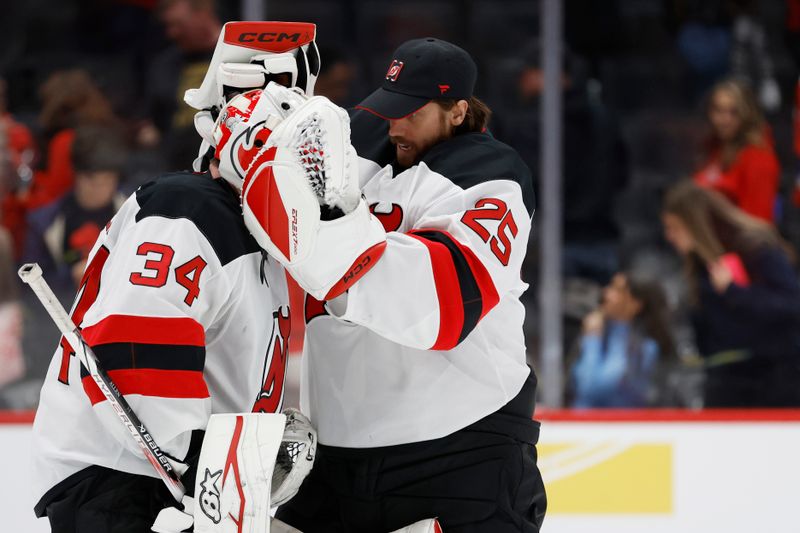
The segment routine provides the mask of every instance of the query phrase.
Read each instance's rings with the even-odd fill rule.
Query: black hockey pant
[[[367,449],[349,449],[320,446],[314,467],[296,496],[278,510],[277,517],[306,533],[387,533],[423,519],[438,517],[444,533],[536,533],[540,529],[546,506],[544,487],[536,463],[535,438],[526,442],[503,433],[502,429],[485,423],[494,417],[441,439],[406,445]]]
[[[46,511],[53,533],[148,533],[160,509],[175,504],[164,483],[160,479],[120,472],[97,466],[82,471],[77,481],[47,503]]]

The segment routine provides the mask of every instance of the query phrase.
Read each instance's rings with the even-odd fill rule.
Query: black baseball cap
[[[424,38],[406,41],[393,53],[393,57],[381,86],[356,107],[370,112],[384,119],[400,119],[415,112],[432,100],[439,99],[467,99],[472,96],[477,76],[477,67],[468,53],[456,45],[434,38]]]

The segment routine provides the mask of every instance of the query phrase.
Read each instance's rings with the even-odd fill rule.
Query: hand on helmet
[[[358,182],[358,157],[350,142],[349,119],[346,112],[323,97],[312,97],[278,125],[248,170],[242,191],[242,207],[245,224],[261,247],[285,266],[301,287],[316,299],[331,299],[345,291],[372,268],[386,246],[385,230],[379,221],[371,215],[361,195]]]
[[[271,133],[285,118],[306,101],[305,97],[297,91],[271,82],[264,90],[256,89],[233,97],[223,108],[215,122],[208,141],[214,148],[214,158],[219,160],[219,169],[223,178],[240,190],[249,167],[255,157],[264,146]]]

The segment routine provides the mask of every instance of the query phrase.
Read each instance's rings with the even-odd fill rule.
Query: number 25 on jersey
[[[490,248],[493,253],[504,266],[508,265],[512,246],[510,241],[518,234],[518,229],[511,212],[504,201],[496,198],[485,198],[475,202],[475,208],[465,212],[461,219],[464,224],[471,229],[485,242],[489,242]],[[482,220],[493,220],[500,221],[494,235],[490,234]]]

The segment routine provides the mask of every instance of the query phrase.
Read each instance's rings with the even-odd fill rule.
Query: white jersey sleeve
[[[418,349],[449,350],[459,344],[500,300],[513,291],[516,298],[528,286],[520,280],[520,269],[525,255],[531,226],[532,206],[525,205],[531,178],[514,152],[485,135],[463,140],[455,139],[441,146],[448,149],[429,154],[424,161],[387,179],[392,170],[387,166],[370,179],[365,179],[364,192],[367,198],[397,198],[397,202],[377,202],[372,205],[373,214],[383,221],[387,231],[387,246],[382,258],[347,294],[329,303],[328,309],[340,318],[366,327],[394,342]],[[453,145],[478,142],[474,147]],[[369,168],[371,162],[363,160],[362,167]]]
[[[341,297],[323,304],[307,297],[305,312],[306,332],[300,402],[317,428],[320,444],[354,448],[389,446],[440,438],[496,412],[519,394],[526,380],[535,379],[526,363],[523,328],[525,309],[519,297],[528,285],[520,278],[520,268],[526,251],[533,207],[532,175],[514,150],[485,134],[472,133],[456,136],[432,148],[418,164],[404,170],[393,166],[394,153],[387,141],[386,122],[368,115],[352,120],[353,143],[359,154],[360,184],[368,205],[387,231],[387,248],[378,262]]]

